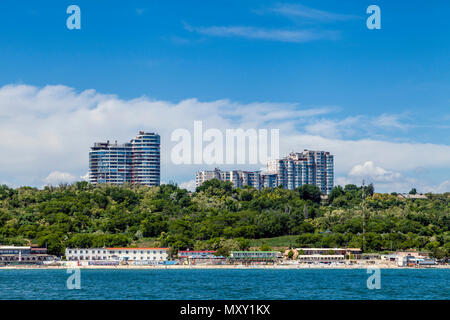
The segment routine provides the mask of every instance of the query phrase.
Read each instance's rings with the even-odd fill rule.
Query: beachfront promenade
[[[66,248],[64,256],[60,257],[45,255],[45,261],[30,260],[31,252],[42,252],[35,248],[29,247],[0,246],[0,268],[4,269],[41,268],[55,269],[64,268],[103,269],[238,269],[242,268],[273,269],[348,269],[373,267],[380,268],[439,268],[448,266],[447,261],[430,258],[427,252],[412,251],[398,252],[387,254],[363,254],[359,248],[307,248],[287,249],[283,251],[264,251],[258,250],[248,251],[232,251],[226,256],[218,255],[216,251],[196,251],[192,250],[179,251],[174,255],[169,255],[169,248],[131,248],[127,247],[97,248]]]
[[[201,269],[205,270],[220,269],[284,269],[288,270],[297,269],[365,269],[369,268],[392,269],[450,269],[450,264],[444,264],[429,265],[399,266],[396,262],[388,261],[384,261],[364,260],[356,262],[330,263],[303,263],[295,261],[287,261],[271,264],[181,264],[176,264],[168,265],[164,264],[142,265],[127,264],[111,265],[80,265],[73,261],[62,261],[57,264],[51,265],[8,265],[0,267],[0,270],[5,269],[68,269],[66,268],[95,269],[126,270],[158,270],[163,269],[167,270],[192,269]]]

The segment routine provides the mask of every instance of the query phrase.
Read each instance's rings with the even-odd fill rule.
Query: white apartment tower
[[[260,171],[244,171],[240,170],[224,171],[216,168],[216,169],[210,171],[206,170],[198,171],[196,174],[196,186],[200,186],[206,181],[213,179],[217,179],[221,181],[231,182],[234,188],[240,188],[244,186],[251,186],[257,189],[261,189],[261,176]]]
[[[215,179],[232,182],[233,187],[241,187],[246,185],[254,187],[258,190],[264,188],[274,188],[278,186],[282,186],[287,189],[293,189],[307,184],[316,186],[321,190],[322,194],[329,194],[334,186],[334,156],[325,151],[316,151],[304,150],[303,152],[297,153],[291,153],[287,156],[281,159],[269,160],[267,164],[267,172],[234,170],[230,171],[222,171],[218,169],[211,171],[199,171],[196,175],[196,185],[199,186],[204,182],[208,180]]]
[[[94,143],[89,153],[89,183],[96,184],[102,183],[118,185],[127,183],[151,186],[156,186],[160,184],[160,136],[155,133],[147,133],[141,130],[139,134],[128,143],[121,144],[107,142]]]
[[[268,174],[276,174],[277,178],[276,184],[284,186],[287,189],[294,189],[306,184],[318,186],[323,194],[328,194],[334,186],[334,156],[325,151],[316,151],[304,150],[303,152],[297,153],[291,153],[283,159],[270,160],[267,165]]]

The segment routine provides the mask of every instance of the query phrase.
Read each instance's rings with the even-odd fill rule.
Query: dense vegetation
[[[246,249],[257,239],[285,236],[290,242],[285,246],[350,247],[362,247],[362,192],[366,192],[366,252],[415,248],[428,250],[438,257],[448,256],[450,248],[449,216],[450,210],[450,194],[428,194],[428,199],[402,200],[394,194],[376,194],[371,186],[363,188],[352,185],[334,188],[327,200],[321,202],[320,191],[314,186],[304,186],[295,190],[276,189],[259,191],[252,188],[233,189],[230,184],[211,179],[192,193],[173,185],[163,185],[159,187],[121,187],[105,185],[95,187],[85,182],[40,189],[28,187],[14,189],[0,185],[0,243],[22,245],[29,243],[46,246],[52,254],[62,254],[65,247],[86,247],[123,246],[149,244],[167,246],[175,249],[218,249],[222,253],[235,249]]]

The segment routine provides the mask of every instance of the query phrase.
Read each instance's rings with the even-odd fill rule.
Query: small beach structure
[[[280,261],[283,257],[281,252],[277,251],[231,251],[229,259],[229,263],[259,264],[260,263],[266,264],[267,263],[274,263]]]
[[[57,257],[47,254],[47,248],[41,248],[30,246],[0,246],[0,263],[5,263],[9,264],[13,263],[26,264],[40,264],[45,261],[53,261],[57,259]]]

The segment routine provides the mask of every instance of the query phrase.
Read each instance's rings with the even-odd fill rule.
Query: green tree
[[[341,185],[340,187],[339,185],[337,186],[335,186],[331,191],[328,196],[328,203],[330,204],[334,203],[332,202],[339,197],[344,195],[345,194],[344,190]]]
[[[294,253],[291,249],[288,253],[288,259],[291,260],[293,259]]]
[[[271,247],[265,243],[260,247],[260,251],[272,251],[272,247]]]
[[[320,204],[321,200],[321,193],[320,189],[316,186],[307,184],[299,187],[296,190],[300,198],[301,199],[306,200],[310,200],[315,203]]]

